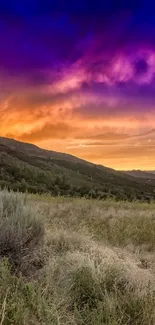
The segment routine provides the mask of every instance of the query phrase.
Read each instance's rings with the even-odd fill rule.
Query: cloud
[[[24,133],[20,132],[22,133],[17,137],[18,140],[23,141],[34,142],[38,142],[44,140],[63,139],[65,139],[69,137],[72,137],[75,131],[75,127],[71,127],[73,126],[66,124],[68,123],[59,122],[61,123],[47,123],[43,125],[43,126],[39,128],[35,128],[29,132]],[[12,136],[8,134],[10,137]]]
[[[94,135],[95,136],[91,136],[91,139],[98,140],[115,140],[115,141],[127,139],[131,136],[130,135],[121,133],[110,132],[106,132],[106,133]]]
[[[113,166],[138,164],[138,161],[153,165],[155,135],[154,131],[155,117],[155,70],[154,23],[153,8],[143,1],[140,9],[136,3],[120,1],[120,7],[109,1],[79,1],[68,2],[60,1],[33,1],[27,0],[2,1],[0,3],[0,39],[1,45],[0,66],[0,135],[9,136],[25,141],[33,142],[49,149],[64,151],[98,162]],[[150,156],[150,163],[146,158]]]
[[[153,41],[142,42],[139,32],[134,33],[130,25],[133,18],[131,14],[120,10],[115,16],[109,7],[109,17],[103,22],[99,19],[98,23],[93,23],[94,15],[92,11],[89,17],[90,24],[82,22],[82,31],[80,27],[82,18],[73,16],[70,11],[70,7],[66,6],[67,10],[51,15],[46,11],[42,10],[42,15],[36,3],[33,7],[29,2],[29,5],[23,4],[17,16],[17,10],[18,6],[12,6],[12,14],[16,16],[16,22],[12,19],[0,19],[0,40],[3,45],[1,49],[0,66],[3,75],[2,77],[8,85],[12,79],[12,87],[37,87],[41,86],[46,87],[52,93],[62,93],[83,88],[84,83],[92,86],[94,82],[105,85],[112,86],[118,83],[127,83],[131,81],[138,85],[150,83],[153,81],[155,70],[155,59]],[[39,16],[30,14],[31,11],[39,10]],[[107,6],[103,5],[105,12],[105,17],[106,19]],[[30,8],[29,12],[23,12],[24,8]],[[91,11],[91,4],[87,8]],[[8,6],[8,15],[11,13]],[[145,32],[143,39],[147,36]],[[24,16],[22,20],[19,16]],[[132,40],[137,37],[136,41]],[[98,10],[98,17],[100,13]]]

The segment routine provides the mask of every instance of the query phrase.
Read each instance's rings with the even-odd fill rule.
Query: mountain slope
[[[155,197],[154,187],[153,184],[149,184],[143,180],[125,174],[103,166],[93,164],[67,154],[59,153],[42,149],[34,145],[20,142],[12,139],[0,138],[0,186],[22,191],[39,192],[39,193],[48,192],[54,195],[62,195],[94,197],[106,198],[107,197],[114,197],[118,199],[143,199],[148,196]]]
[[[125,171],[124,173],[131,176],[138,178],[148,179],[146,180],[150,181],[154,181],[153,180],[155,181],[155,175],[154,171],[150,171],[134,170],[128,170],[130,171]]]

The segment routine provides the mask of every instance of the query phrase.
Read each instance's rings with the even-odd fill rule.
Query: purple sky
[[[34,143],[46,148],[70,153],[91,161],[109,166],[118,169],[130,169],[134,168],[155,169],[155,42],[155,6],[147,1],[117,1],[108,1],[108,4],[103,1],[28,1],[0,1],[0,41],[1,46],[0,63],[0,135]]]

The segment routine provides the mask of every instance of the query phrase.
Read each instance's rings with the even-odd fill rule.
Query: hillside
[[[155,180],[155,173],[154,171],[150,171],[134,170],[130,170],[128,171],[124,171],[125,174],[129,175],[134,177],[148,179],[146,180],[151,181]]]
[[[117,199],[127,199],[132,200],[136,198],[142,200],[149,196],[155,198],[154,186],[143,179],[133,177],[124,173],[116,171],[115,170],[88,162],[70,155],[42,149],[34,145],[20,142],[12,139],[2,138],[1,136],[0,141],[0,186],[15,190],[19,190],[23,192],[27,190],[33,193],[37,192],[42,193],[47,192],[53,195],[82,196],[95,198],[100,197],[100,198],[113,197]]]

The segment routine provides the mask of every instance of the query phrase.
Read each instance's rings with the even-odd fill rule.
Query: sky
[[[77,0],[43,0],[0,0],[0,136],[13,138],[21,141],[33,143],[43,148],[68,153],[90,161],[120,170],[131,169],[155,170],[155,3],[148,0],[133,1],[115,0]]]

